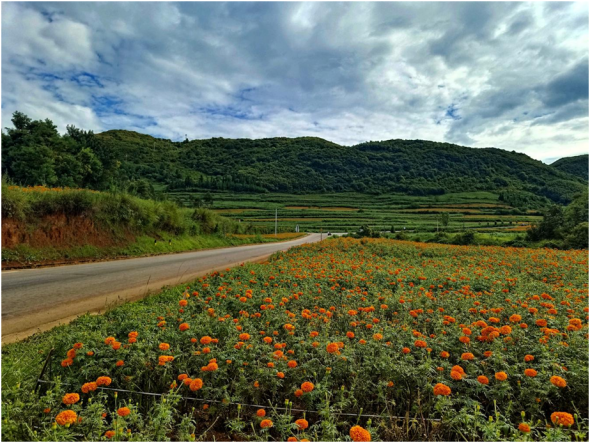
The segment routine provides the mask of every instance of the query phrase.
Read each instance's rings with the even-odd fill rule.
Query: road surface
[[[123,302],[142,298],[150,292],[156,291],[167,285],[177,285],[191,281],[209,272],[223,269],[243,262],[262,260],[277,252],[298,245],[319,241],[321,234],[311,234],[302,238],[284,242],[224,248],[95,263],[2,272],[2,343],[10,343],[69,321],[86,312],[98,313]]]

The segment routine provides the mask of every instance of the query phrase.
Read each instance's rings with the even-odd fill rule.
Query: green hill
[[[115,151],[126,176],[130,178],[146,178],[155,183],[166,185],[168,190],[210,189],[249,192],[319,193],[324,192],[403,193],[414,195],[440,195],[451,192],[485,191],[552,200],[565,205],[578,193],[587,187],[586,180],[542,163],[523,154],[491,148],[478,149],[420,140],[395,140],[365,143],[354,146],[343,146],[318,138],[225,139],[221,138],[180,142],[174,142],[128,131],[112,130],[96,136]]]
[[[558,160],[551,164],[551,166],[560,170],[567,173],[577,176],[587,181],[589,177],[589,154],[580,155],[569,157],[565,157]]]
[[[493,148],[477,149],[422,140],[394,140],[364,143],[354,146],[343,146],[318,138],[225,139],[221,138],[176,142],[130,131],[112,130],[97,135],[69,126],[67,134],[60,135],[50,120],[33,121],[23,114],[15,113],[13,117],[14,128],[2,134],[2,172],[17,184],[79,187],[95,189],[122,188],[145,197],[153,197],[154,189],[166,191],[223,191],[257,193],[271,192],[297,194],[354,192],[368,194],[388,194],[397,193],[415,196],[434,196],[457,192],[489,191],[499,195],[502,200],[513,207],[546,206],[550,201],[565,205],[588,186],[587,179],[545,164],[522,154]]]

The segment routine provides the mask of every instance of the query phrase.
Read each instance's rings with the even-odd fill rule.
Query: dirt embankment
[[[135,240],[134,236],[130,233],[116,235],[108,230],[98,226],[92,219],[86,216],[67,216],[63,214],[52,214],[44,217],[33,224],[20,220],[9,218],[2,220],[2,249],[14,249],[20,246],[28,246],[35,249],[50,248],[60,250],[67,250],[74,247],[83,246],[92,246],[103,248],[128,244]],[[2,268],[20,267],[26,264],[3,261]]]

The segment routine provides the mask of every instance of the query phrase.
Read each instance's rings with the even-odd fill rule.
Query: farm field
[[[212,194],[212,209],[224,216],[260,227],[274,230],[275,210],[278,210],[279,230],[293,232],[297,224],[302,231],[312,231],[355,232],[361,225],[369,225],[373,230],[390,231],[393,226],[396,231],[402,229],[429,232],[436,231],[439,214],[445,212],[449,214],[449,223],[447,230],[451,232],[464,229],[476,229],[481,228],[502,230],[510,226],[527,226],[543,218],[537,211],[526,212],[513,208],[498,200],[498,195],[488,192],[478,192],[447,194],[439,196],[421,197],[391,194],[378,196],[352,193],[297,195],[293,194],[245,194],[218,192]],[[195,198],[203,198],[205,193],[169,192],[170,196],[182,204],[190,206]]]
[[[363,441],[374,440],[581,441],[588,440],[588,251],[439,245],[389,240],[340,238],[298,247],[274,256],[269,262],[233,268],[111,311],[102,316],[84,316],[71,324],[2,348],[2,440],[18,440],[144,440]],[[34,391],[45,361],[49,362],[36,395]]]

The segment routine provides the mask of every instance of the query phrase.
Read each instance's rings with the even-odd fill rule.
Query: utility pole
[[[275,237],[277,236],[277,232],[278,218],[278,209],[275,209]]]

